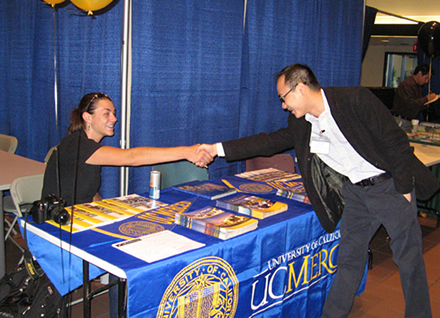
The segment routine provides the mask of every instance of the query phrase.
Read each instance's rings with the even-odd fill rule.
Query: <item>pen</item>
[[[97,243],[96,243],[89,245],[89,249],[90,248],[101,246],[103,245],[116,243],[121,241],[121,239],[116,240],[108,241]]]

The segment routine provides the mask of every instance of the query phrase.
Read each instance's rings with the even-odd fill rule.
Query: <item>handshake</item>
[[[186,159],[194,164],[199,167],[207,168],[208,164],[210,164],[214,159],[216,155],[217,157],[217,149],[216,144],[210,144],[212,145],[206,144],[195,144],[197,145],[190,146],[189,149]]]

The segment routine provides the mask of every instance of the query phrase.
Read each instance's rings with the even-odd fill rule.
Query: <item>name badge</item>
[[[329,154],[330,145],[330,141],[327,137],[323,136],[318,137],[320,138],[311,138],[310,146],[311,150],[310,148],[311,153],[322,154]]]

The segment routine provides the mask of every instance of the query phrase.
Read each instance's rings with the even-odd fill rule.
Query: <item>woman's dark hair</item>
[[[78,130],[85,129],[85,124],[82,115],[85,112],[92,114],[95,112],[97,102],[100,100],[105,99],[112,101],[109,96],[103,93],[89,93],[82,97],[81,101],[79,103],[78,107],[72,110],[71,115],[71,119],[70,124],[68,130],[69,134],[70,134]]]

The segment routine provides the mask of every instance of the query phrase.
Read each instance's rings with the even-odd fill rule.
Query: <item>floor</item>
[[[397,266],[393,263],[386,231],[381,227],[371,242],[371,249],[373,253],[373,268],[369,270],[366,288],[365,292],[356,298],[349,318],[385,318],[404,317],[404,303]],[[440,228],[436,229],[436,219],[430,217],[420,218],[419,219],[423,233],[424,251],[425,262],[430,289],[431,305],[434,318],[440,318]],[[104,293],[96,298],[92,302],[92,318],[109,318],[109,308],[108,293]],[[11,271],[17,263],[21,255],[17,248],[9,239],[6,243],[7,259],[7,272]],[[76,318],[82,317],[82,304],[81,302],[72,306],[70,316]],[[80,289],[72,293],[72,300],[76,300],[82,298],[82,290]],[[23,241],[19,234],[15,237],[22,245]],[[94,280],[93,285],[100,286],[100,280]]]
[[[373,239],[370,245],[373,253],[373,268],[368,272],[366,289],[365,292],[356,298],[349,318],[385,318],[404,317],[404,309],[405,305],[397,266],[393,262],[386,232],[382,227]],[[436,229],[436,220],[430,217],[422,218],[420,216],[419,221],[422,228],[424,257],[430,291],[431,303],[433,318],[440,318],[440,228]]]

